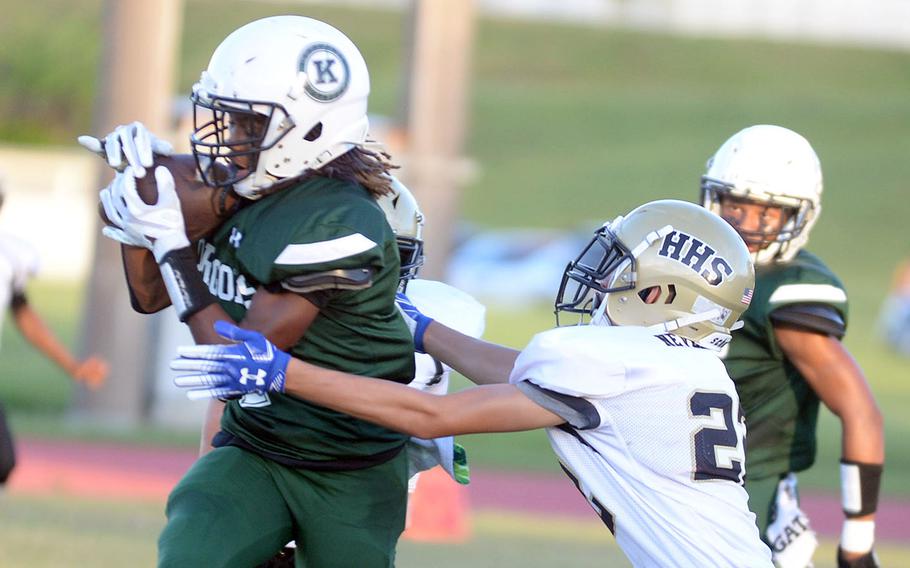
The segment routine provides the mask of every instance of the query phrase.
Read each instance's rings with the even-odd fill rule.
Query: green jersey
[[[227,313],[237,322],[243,319],[256,289],[301,291],[321,309],[300,341],[287,350],[294,356],[323,367],[405,383],[411,382],[414,372],[413,344],[409,330],[394,305],[399,273],[399,256],[395,237],[376,201],[360,186],[316,176],[296,186],[274,193],[239,210],[207,241],[199,242],[199,268],[204,280]],[[382,460],[400,450],[407,436],[284,394],[254,395],[228,402],[221,428],[239,445],[286,464],[319,469],[349,469]]]
[[[756,278],[754,296],[750,306],[743,316],[744,328],[734,334],[724,361],[738,391],[747,426],[746,453],[747,475],[753,479],[807,469],[814,462],[816,451],[816,428],[820,400],[796,368],[787,360],[776,340],[773,322],[795,323],[802,328],[841,336],[847,320],[847,297],[843,285],[817,257],[802,250],[791,262],[756,267]],[[812,319],[811,315],[801,319],[799,313],[823,313],[823,318]]]

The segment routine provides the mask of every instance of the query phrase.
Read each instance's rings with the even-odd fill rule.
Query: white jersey
[[[638,327],[579,326],[555,329],[536,335],[517,359],[509,380],[534,401],[567,420],[563,426],[547,429],[550,442],[561,464],[615,536],[618,544],[635,566],[711,567],[772,567],[770,551],[761,540],[743,488],[745,427],[734,385],[717,355],[679,336]]]
[[[37,252],[30,244],[8,233],[0,233],[0,306],[5,311],[9,306],[14,296],[24,293],[28,281],[37,273],[39,265]]]
[[[447,284],[430,280],[417,279],[409,281],[406,293],[411,302],[425,315],[466,335],[477,338],[482,336],[485,325],[485,307],[468,294]],[[409,476],[412,480],[411,487],[412,492],[416,481],[415,474],[440,464],[454,479],[454,439],[450,436],[429,440],[412,437],[408,443],[409,465]],[[451,368],[428,354],[415,353],[415,377],[408,386],[436,395],[447,394]]]

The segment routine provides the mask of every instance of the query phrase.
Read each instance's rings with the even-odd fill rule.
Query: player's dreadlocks
[[[366,188],[374,198],[392,193],[391,182],[391,170],[400,167],[390,162],[391,156],[383,150],[373,150],[361,147],[355,147],[324,166],[312,172],[312,174],[348,182],[356,183]]]

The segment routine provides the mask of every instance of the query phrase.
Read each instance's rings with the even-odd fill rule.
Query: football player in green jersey
[[[209,237],[190,247],[171,173],[162,165],[154,169],[159,200],[147,205],[138,195],[135,178],[143,175],[131,163],[103,192],[106,212],[124,238],[149,248],[157,261],[171,302],[200,344],[218,341],[212,322],[228,318],[262,333],[291,354],[340,370],[408,384],[414,376],[413,339],[393,303],[400,273],[397,240],[375,198],[390,191],[389,163],[366,147],[369,76],[361,53],[345,35],[325,23],[299,16],[278,16],[252,22],[231,33],[216,50],[193,91],[195,129],[190,141],[202,177],[209,186],[230,187],[242,200],[242,206]],[[393,566],[395,546],[405,520],[407,482],[406,435],[274,391],[229,398],[211,451],[202,456],[172,491],[167,506],[168,521],[159,540],[159,566],[253,566],[264,562],[291,539],[298,543],[297,565],[332,567]],[[253,374],[245,379],[257,383],[263,379]]]
[[[727,140],[709,161],[701,183],[703,205],[722,216],[737,229],[753,254],[756,266],[756,286],[751,305],[744,316],[745,327],[732,340],[724,362],[739,391],[747,426],[747,486],[751,507],[779,565],[801,567],[809,565],[817,542],[796,499],[796,473],[810,467],[815,460],[817,423],[820,400],[839,418],[842,429],[842,503],[845,517],[838,553],[838,566],[862,567],[878,565],[873,550],[875,513],[884,456],[882,417],[862,370],[842,344],[847,322],[847,294],[842,284],[820,259],[803,249],[821,210],[822,173],[815,151],[803,136],[780,126],[759,125],[744,129]]]

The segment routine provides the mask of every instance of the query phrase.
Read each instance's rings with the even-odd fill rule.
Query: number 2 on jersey
[[[742,437],[737,433],[733,419],[733,400],[728,394],[716,392],[695,392],[690,398],[689,404],[692,417],[704,416],[713,417],[717,414],[722,414],[723,425],[702,427],[694,433],[693,438],[695,461],[694,480],[698,481],[715,479],[732,481],[741,484],[743,483],[744,440],[745,432],[744,425]],[[738,421],[744,424],[744,418],[739,410]]]

